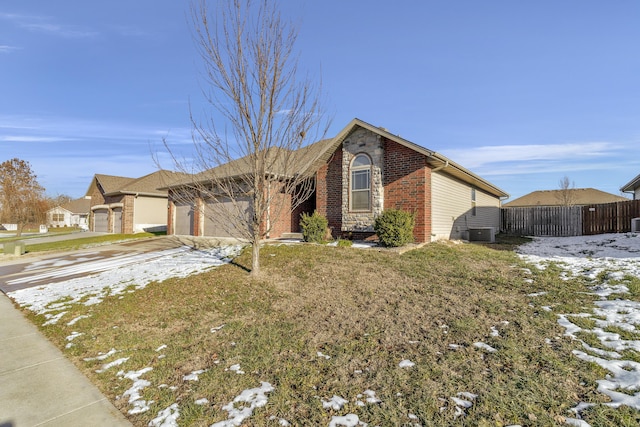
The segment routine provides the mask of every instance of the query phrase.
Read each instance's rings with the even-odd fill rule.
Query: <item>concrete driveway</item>
[[[168,249],[184,246],[185,242],[173,237],[156,237],[77,250],[72,252],[62,252],[27,255],[3,261],[0,257],[0,290],[5,293],[31,287],[85,276],[99,272],[137,262],[137,255],[153,252],[158,252]],[[52,236],[48,238],[62,238],[66,236]],[[86,232],[81,235],[89,237]]]

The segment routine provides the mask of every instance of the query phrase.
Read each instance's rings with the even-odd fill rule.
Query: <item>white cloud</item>
[[[583,160],[609,156],[620,147],[615,144],[607,142],[587,142],[583,143],[551,144],[486,146],[447,150],[442,153],[457,163],[469,168],[476,168],[502,162],[525,162],[545,160],[558,161],[567,160],[574,161],[579,159]]]
[[[70,26],[65,26],[53,23],[51,23],[51,18],[47,17],[31,15],[25,15],[5,13],[0,13],[0,19],[11,21],[18,27],[34,32],[39,32],[70,38],[82,38],[93,37],[99,34],[95,31],[91,31]]]
[[[0,45],[0,53],[9,53],[16,50],[17,50],[21,49],[18,47],[6,45]]]
[[[63,141],[68,139],[57,137],[44,137],[21,135],[23,136],[0,135],[0,142],[22,142],[26,143],[33,142],[58,142]]]

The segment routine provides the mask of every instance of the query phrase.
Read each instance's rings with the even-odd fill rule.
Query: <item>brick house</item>
[[[395,208],[413,212],[417,218],[413,236],[416,242],[427,242],[439,239],[466,239],[470,228],[489,227],[499,230],[501,200],[509,196],[504,191],[447,158],[441,155],[358,119],[354,119],[336,136],[301,149],[312,154],[312,160],[301,172],[315,177],[315,193],[295,211],[283,209],[280,217],[272,219],[273,225],[269,237],[276,238],[288,232],[299,232],[299,214],[316,210],[328,219],[333,236],[359,239],[373,236],[373,222],[384,209]],[[189,206],[180,195],[181,186],[169,188],[169,209],[168,234],[214,235],[215,227],[204,227],[201,207]],[[285,205],[288,199],[283,195]]]
[[[113,233],[123,233],[128,234],[145,231],[158,231],[166,229],[167,223],[167,191],[157,189],[178,179],[181,175],[174,172],[161,170],[138,178],[134,178],[97,174],[93,177],[85,196],[91,199],[89,226],[90,231]]]

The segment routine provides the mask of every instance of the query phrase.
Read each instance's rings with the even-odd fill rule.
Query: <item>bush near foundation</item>
[[[374,229],[379,239],[380,244],[387,247],[397,247],[402,246],[413,241],[413,232],[415,224],[415,215],[406,211],[395,209],[389,209],[384,211],[376,219],[374,225]]]
[[[324,239],[328,225],[328,220],[316,211],[310,215],[306,213],[302,213],[300,224],[302,231],[304,242],[322,243]]]

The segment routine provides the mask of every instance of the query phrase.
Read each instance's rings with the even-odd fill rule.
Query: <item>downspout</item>
[[[432,172],[437,172],[448,167],[449,165],[449,160],[446,160],[444,164],[443,165],[436,168],[432,169]]]

